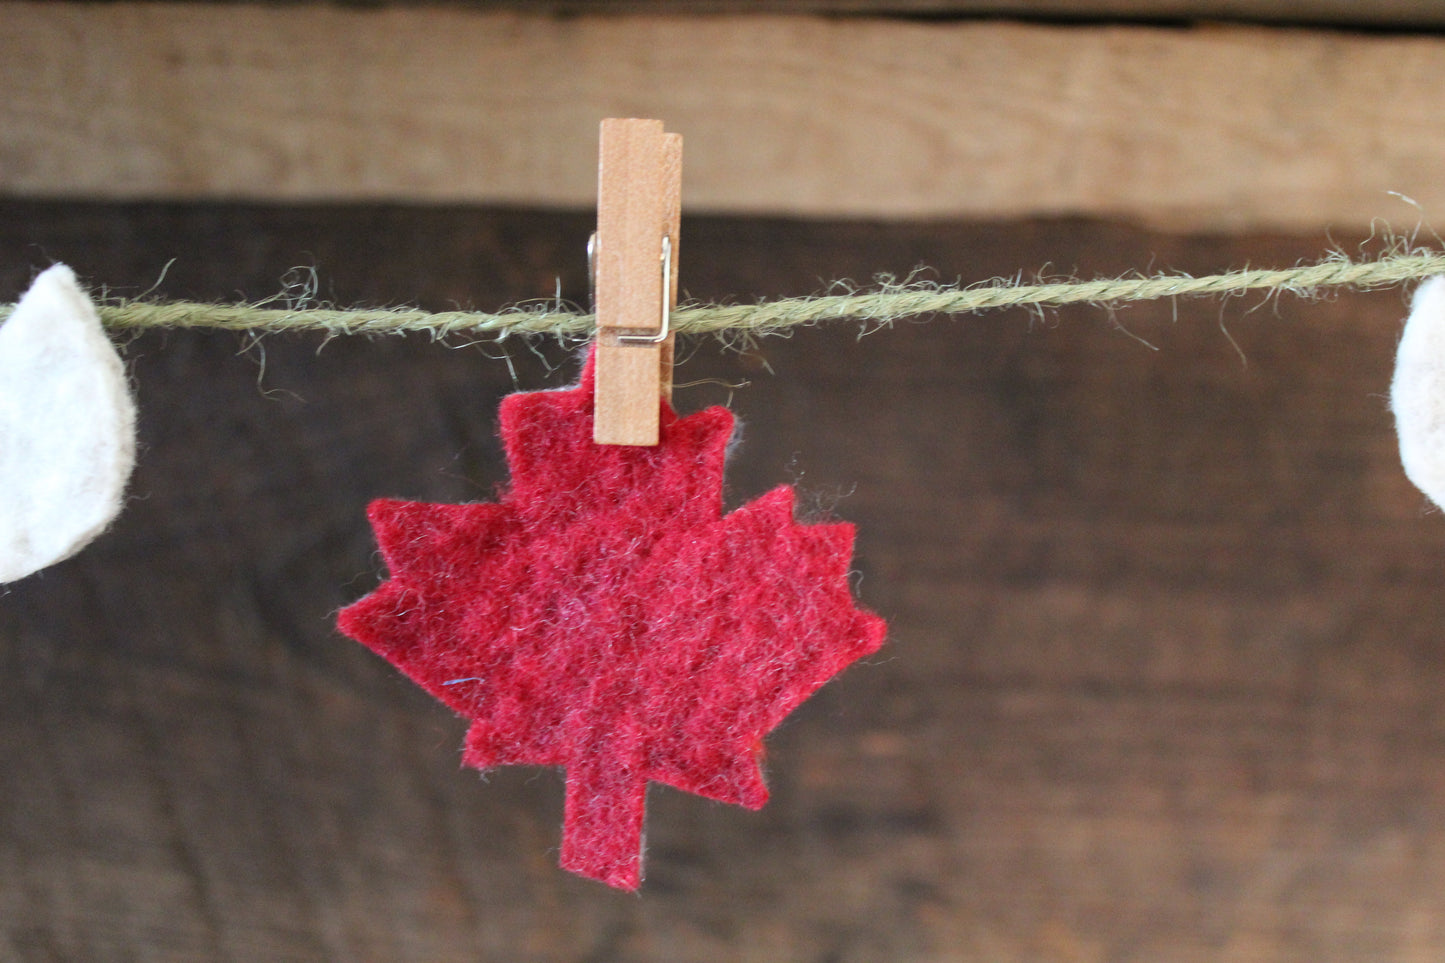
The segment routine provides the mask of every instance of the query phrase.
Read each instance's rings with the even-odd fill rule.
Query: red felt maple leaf
[[[480,769],[509,764],[554,765],[567,769],[562,866],[620,888],[635,889],[640,881],[644,795],[649,780],[755,810],[768,799],[758,764],[762,737],[829,678],[883,643],[883,620],[854,606],[847,584],[854,530],[850,524],[797,524],[791,488],[781,487],[724,517],[721,508],[723,462],[734,420],[722,407],[679,419],[664,402],[660,443],[657,447],[601,446],[592,443],[592,375],[590,361],[576,389],[511,395],[501,405],[502,434],[512,472],[511,486],[498,503],[451,505],[378,499],[368,513],[392,577],[370,595],[340,612],[339,628],[382,656],[470,722],[462,761]]]

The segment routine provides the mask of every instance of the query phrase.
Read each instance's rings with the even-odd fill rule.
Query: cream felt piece
[[[57,264],[39,275],[0,330],[0,583],[18,580],[79,551],[106,528],[120,510],[123,493],[135,459],[135,411],[121,360],[103,330],[95,308],[68,267]]]

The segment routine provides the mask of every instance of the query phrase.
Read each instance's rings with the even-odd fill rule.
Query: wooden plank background
[[[604,116],[659,116],[688,139],[684,203],[689,211],[881,218],[1085,215],[1137,220],[1181,230],[1365,231],[1379,217],[1408,228],[1422,213],[1389,192],[1414,198],[1428,220],[1445,208],[1445,129],[1437,122],[1437,78],[1445,74],[1445,40],[1431,36],[1234,27],[1063,26],[795,16],[552,16],[459,9],[388,9],[190,4],[59,4],[3,2],[0,16],[0,194],[30,197],[474,202],[572,207],[594,203],[596,123]]]
[[[902,324],[860,340],[852,329],[821,329],[731,352],[708,340],[680,346],[679,406],[729,402],[745,425],[729,474],[729,505],[794,481],[807,508],[858,522],[858,594],[891,621],[889,647],[827,687],[768,741],[771,804],[755,814],[660,789],[650,794],[646,888],[626,897],[556,869],[563,781],[549,770],[460,771],[461,722],[331,626],[336,611],[383,576],[363,512],[369,498],[488,499],[507,474],[494,436],[496,403],[508,390],[565,384],[574,358],[561,347],[151,333],[123,346],[141,405],[140,467],[122,520],[89,551],[0,592],[0,960],[533,961],[1431,961],[1445,957],[1445,524],[1400,473],[1385,399],[1403,292],[1187,303]],[[369,9],[279,5],[0,3],[0,301],[56,259],[111,290],[201,300],[305,293],[340,303],[495,307],[524,298],[583,298],[598,118],[656,115],[687,137],[682,288],[694,297],[738,300],[812,293],[828,280],[931,267],[946,282],[1049,269],[1086,275],[1288,264],[1361,243],[1378,215],[1407,228],[1445,204],[1436,113],[1445,39],[1398,31],[1442,24],[1435,3],[1327,0],[846,0],[795,5],[577,1]],[[1212,19],[1383,28],[1370,32],[1196,23]],[[1000,12],[1071,25],[987,22]]]
[[[0,957],[7,960],[708,961],[1436,961],[1445,953],[1445,523],[1401,477],[1384,397],[1404,299],[1388,292],[1320,300],[1210,301],[904,324],[859,341],[852,329],[817,330],[735,354],[706,341],[683,347],[678,396],[683,409],[729,400],[746,427],[729,475],[732,506],[781,482],[798,482],[807,504],[858,522],[859,595],[892,622],[888,648],[824,689],[768,742],[772,803],[757,814],[658,789],[650,795],[648,882],[640,896],[620,895],[555,868],[563,784],[554,772],[505,769],[484,781],[458,767],[461,722],[331,625],[336,608],[373,588],[382,572],[362,511],[372,496],[486,499],[506,473],[493,436],[496,404],[505,391],[561,384],[574,373],[565,351],[440,346],[421,340],[242,339],[220,334],[147,334],[124,347],[142,408],[140,465],[124,517],[89,551],[0,593]],[[173,257],[160,294],[211,299],[274,294],[289,267],[314,266],[321,295],[338,301],[493,306],[527,297],[585,297],[583,250],[591,213],[359,206],[95,205],[0,202],[0,297],[11,298],[54,257],[125,293],[150,288]],[[902,224],[689,218],[682,283],[694,296],[749,298],[809,293],[824,279],[933,264],[942,278],[980,279],[1046,263],[1106,275],[1150,264],[1200,273],[1312,257],[1322,237],[1169,235],[1089,221]]]
[[[1377,0],[1368,4],[1354,0],[427,0],[428,4],[568,13],[714,13],[801,12],[835,15],[892,16],[902,15],[959,18],[1014,17],[1073,21],[1130,20],[1147,22],[1180,21],[1219,21],[1390,27],[1416,29],[1445,24],[1445,12],[1435,0]],[[355,5],[375,5],[362,0]]]

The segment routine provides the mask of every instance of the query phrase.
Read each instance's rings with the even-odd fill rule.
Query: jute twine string
[[[997,282],[965,287],[909,284],[887,285],[875,292],[838,294],[751,304],[685,306],[672,312],[673,330],[681,334],[717,334],[766,335],[832,320],[879,324],[931,315],[955,315],[1012,307],[1049,307],[1083,303],[1106,304],[1187,296],[1233,296],[1262,290],[1307,295],[1334,288],[1368,289],[1386,287],[1445,273],[1445,254],[1410,252],[1363,261],[1338,258],[1286,269],[1252,269],[1202,277],[1168,274],[1143,277],[1027,284]],[[590,336],[595,325],[594,315],[546,308],[517,307],[494,313],[456,311],[434,313],[411,309],[351,309],[181,302],[158,303],[138,300],[102,304],[99,309],[103,324],[116,331],[136,331],[154,328],[205,328],[257,333],[321,332],[327,335],[425,333],[441,339],[453,335],[502,337],[540,334],[580,338]],[[0,322],[8,316],[14,305],[0,306]]]

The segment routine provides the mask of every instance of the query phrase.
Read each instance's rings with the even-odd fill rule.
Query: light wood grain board
[[[1379,216],[1409,225],[1417,212],[1387,192],[1403,192],[1435,213],[1445,208],[1445,128],[1432,120],[1445,60],[1445,39],[1256,28],[1079,27],[796,17],[551,17],[437,9],[0,3],[0,193],[21,197],[62,197],[470,202],[590,207],[595,201],[596,124],[605,116],[659,117],[690,143],[684,203],[689,211],[895,218],[1088,214],[1184,228],[1360,229]]]
[[[1166,20],[1224,20],[1242,22],[1392,26],[1415,28],[1445,24],[1445,7],[1433,0],[1374,0],[1365,4],[1359,0],[450,0],[450,6],[570,13],[679,11],[688,13],[793,12],[878,16],[917,15],[960,17],[1014,16],[1038,19],[1162,21]]]

